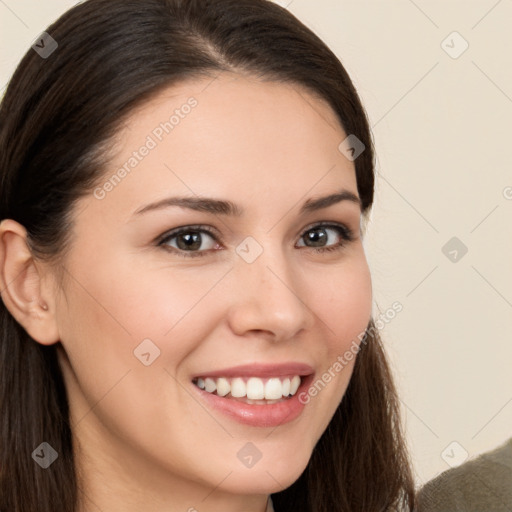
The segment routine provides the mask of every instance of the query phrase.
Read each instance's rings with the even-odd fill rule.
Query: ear
[[[53,291],[48,284],[52,281],[45,278],[44,272],[47,268],[42,264],[36,262],[28,246],[26,229],[19,223],[11,219],[5,219],[0,222],[0,284],[1,296],[5,306],[16,320],[34,340],[44,345],[50,345],[60,340],[55,315],[55,301],[53,295]]]

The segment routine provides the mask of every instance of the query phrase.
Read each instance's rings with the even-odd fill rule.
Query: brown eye
[[[198,227],[191,226],[180,228],[167,233],[159,241],[158,245],[163,246],[167,249],[182,256],[188,257],[203,256],[209,250],[213,249],[217,245],[217,240],[214,234],[208,229],[204,227]],[[210,238],[210,243],[207,242]]]
[[[320,224],[310,228],[302,235],[301,240],[303,240],[307,243],[298,246],[305,247],[309,247],[317,252],[321,252],[339,249],[345,245],[345,243],[354,240],[350,230],[344,226],[333,224]],[[328,242],[333,239],[333,243]]]
[[[161,236],[157,245],[162,246],[167,250],[175,254],[185,257],[193,257],[204,256],[210,251],[218,246],[218,241],[216,236],[210,228],[206,226],[186,226],[168,232]],[[353,240],[352,232],[346,227],[342,225],[332,224],[318,224],[306,230],[300,239],[306,242],[298,245],[300,247],[308,247],[319,253],[330,251],[339,250],[344,247],[345,243]],[[210,242],[208,245],[208,238]]]

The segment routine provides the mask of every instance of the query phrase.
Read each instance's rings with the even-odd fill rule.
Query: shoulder
[[[504,444],[494,450],[481,455],[455,468],[447,470],[429,482],[419,491],[417,499],[417,512],[510,512],[512,508],[512,438]]]

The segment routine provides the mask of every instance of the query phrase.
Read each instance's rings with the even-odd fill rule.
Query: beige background
[[[376,144],[378,177],[376,203],[367,235],[366,245],[373,278],[376,317],[398,300],[404,309],[381,331],[396,374],[418,485],[455,464],[495,447],[512,435],[512,228],[512,176],[510,152],[512,129],[511,2],[506,0],[472,1],[394,0],[382,1],[310,0],[279,1],[321,37],[338,55],[355,83],[368,112]],[[2,92],[17,62],[47,25],[76,2],[70,1],[0,0],[0,86]],[[452,237],[458,237],[457,246],[441,250]],[[462,256],[460,243],[469,250]]]

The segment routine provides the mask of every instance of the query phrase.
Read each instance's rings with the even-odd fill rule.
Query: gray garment
[[[455,468],[449,469],[425,484],[418,494],[417,499],[417,512],[512,512],[512,437],[504,444],[492,451],[483,454]]]

